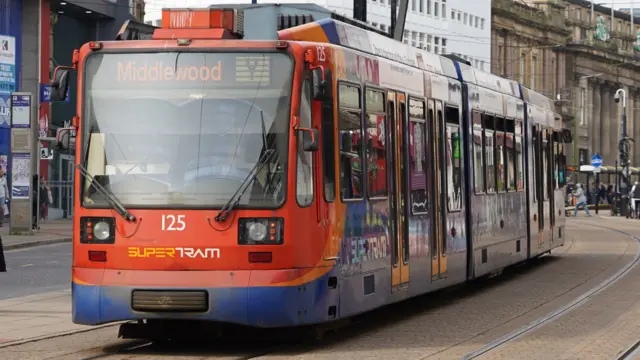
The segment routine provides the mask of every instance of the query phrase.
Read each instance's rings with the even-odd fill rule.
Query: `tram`
[[[241,9],[164,9],[161,27],[148,40],[89,42],[75,52],[72,66],[55,70],[52,99],[63,99],[69,87],[69,71],[77,71],[76,168],[72,277],[73,323],[95,325],[121,321],[138,321],[142,324],[165,324],[178,319],[268,328],[313,325],[343,319],[395,302],[475,279],[551,251],[564,243],[564,144],[570,140],[550,99],[515,82],[473,68],[469,65],[399,43],[374,32],[329,18],[279,31],[276,41],[243,40]],[[68,147],[67,128],[58,131],[59,146]]]

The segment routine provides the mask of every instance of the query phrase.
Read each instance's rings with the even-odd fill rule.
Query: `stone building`
[[[614,94],[619,87],[625,89],[627,96],[627,130],[630,137],[640,140],[640,89],[635,84],[640,81],[640,70],[637,65],[640,58],[640,45],[635,41],[640,31],[640,16],[632,24],[630,14],[594,4],[586,0],[528,0],[524,2],[508,0],[493,0],[492,5],[492,69],[494,73],[514,79],[557,100],[557,109],[563,116],[566,128],[572,129],[574,143],[568,152],[568,160],[572,165],[589,164],[591,156],[596,153],[602,154],[605,166],[613,166],[618,156],[618,144],[621,130],[620,123],[622,103],[614,103]],[[631,166],[640,166],[640,141],[631,149]]]

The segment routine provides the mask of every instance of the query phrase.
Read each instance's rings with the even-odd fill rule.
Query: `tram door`
[[[387,140],[390,145],[388,157],[391,161],[388,167],[391,188],[389,192],[392,245],[392,291],[408,289],[409,277],[409,249],[407,219],[406,183],[408,146],[407,125],[407,113],[406,98],[404,94],[390,91],[387,95],[388,101],[387,105],[388,123]]]
[[[443,187],[445,183],[444,176],[442,169],[446,160],[444,157],[445,152],[445,138],[443,133],[445,128],[442,102],[431,100],[428,100],[427,127],[428,131],[427,144],[427,157],[431,159],[431,169],[429,196],[433,199],[429,210],[431,214],[432,226],[430,248],[432,263],[432,282],[446,277],[447,268],[445,223],[446,221],[445,213],[446,209],[444,198],[446,191]]]
[[[533,145],[534,149],[533,153],[534,159],[534,170],[535,198],[537,205],[536,209],[537,213],[538,230],[537,248],[541,248],[544,231],[545,223],[544,220],[544,193],[545,189],[544,182],[546,181],[543,170],[545,161],[544,160],[545,155],[543,152],[543,142],[542,137],[543,133],[539,126],[533,126]]]

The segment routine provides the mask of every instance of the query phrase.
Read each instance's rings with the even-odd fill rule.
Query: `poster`
[[[15,128],[29,128],[31,116],[30,117],[31,107],[31,95],[12,95],[11,104],[12,118],[12,122],[11,126]]]
[[[0,93],[0,125],[9,126],[11,121],[10,114],[10,94],[4,94]]]
[[[31,182],[30,175],[30,153],[14,153],[12,156],[12,167],[11,171],[12,177],[12,199],[29,199]]]
[[[15,71],[16,53],[15,38],[12,36],[0,35],[0,93],[9,94],[16,91],[16,75]]]

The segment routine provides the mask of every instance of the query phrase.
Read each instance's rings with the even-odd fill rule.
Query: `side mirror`
[[[57,67],[54,71],[51,93],[51,101],[65,101],[69,88],[69,70],[61,67]]]
[[[331,70],[321,67],[317,67],[312,70],[313,85],[312,96],[314,100],[327,100],[331,98]]]
[[[56,146],[58,149],[67,150],[71,147],[72,138],[75,138],[75,129],[71,128],[62,128],[57,130],[56,139]]]
[[[318,143],[319,133],[317,129],[313,128],[297,128],[298,134],[303,136],[303,150],[307,152],[313,152],[317,151],[319,147]]]

